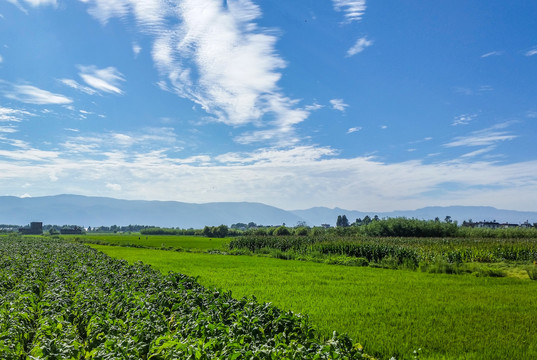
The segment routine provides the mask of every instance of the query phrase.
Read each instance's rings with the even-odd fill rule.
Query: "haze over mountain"
[[[281,225],[294,226],[298,223],[304,221],[310,226],[325,224],[335,225],[337,215],[346,215],[350,222],[366,216],[393,217],[405,217],[423,219],[433,219],[438,216],[443,221],[447,215],[459,222],[470,219],[474,221],[493,220],[512,223],[537,222],[537,212],[523,212],[475,206],[428,207],[414,210],[387,212],[367,212],[334,208],[318,207],[302,210],[288,211],[260,203],[238,202],[220,202],[199,204],[169,201],[156,201],[124,200],[102,197],[89,197],[77,195],[58,195],[45,197],[25,198],[6,196],[0,197],[0,224],[25,225],[33,221],[41,221],[45,224],[93,226],[127,225],[131,224],[186,228],[202,228],[206,225],[212,226],[222,224],[229,225],[241,222],[245,223],[252,222],[261,225]]]

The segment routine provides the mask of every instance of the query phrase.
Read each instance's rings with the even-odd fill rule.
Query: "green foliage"
[[[228,227],[225,225],[221,225],[217,227],[213,226],[214,227],[205,226],[203,230],[203,235],[207,237],[211,237],[222,238],[226,237],[229,231]]]
[[[374,221],[360,227],[360,232],[367,236],[392,237],[452,237],[456,235],[458,230],[457,224],[452,222],[447,222],[443,223],[436,221],[429,221],[413,219],[409,219],[400,217]]]
[[[273,235],[276,236],[286,236],[291,234],[290,230],[286,227],[284,226],[280,226],[273,231]]]
[[[347,227],[349,226],[349,222],[346,216],[347,215],[340,215],[337,217],[336,226],[339,227]]]
[[[294,230],[294,234],[300,236],[306,236],[310,233],[309,232],[308,228],[304,227],[299,227]]]
[[[88,234],[79,236],[62,236],[63,238],[73,240],[80,243],[108,245],[143,248],[152,248],[165,249],[177,251],[196,251],[219,250],[223,250],[230,240],[229,238],[208,238],[200,236],[168,235],[152,235],[130,234]]]
[[[381,359],[395,358],[399,360],[414,359],[413,351],[421,348],[420,359],[537,359],[537,340],[535,332],[537,282],[524,279],[445,275],[416,271],[397,271],[356,266],[341,266],[295,260],[285,261],[264,257],[217,255],[112,247],[98,247],[103,251],[131,261],[143,260],[164,272],[177,271],[197,277],[201,284],[232,290],[235,296],[255,295],[259,300],[272,302],[276,307],[308,314],[311,322],[326,339],[330,339],[333,329],[344,331],[364,346],[364,351]]]
[[[247,249],[253,253],[259,253],[266,249],[275,249],[281,252],[292,252],[296,254],[293,258],[311,259],[313,253],[326,258],[337,256],[342,256],[366,259],[371,266],[407,269],[416,269],[421,264],[422,269],[430,269],[431,272],[489,274],[496,276],[495,272],[487,271],[462,271],[456,270],[457,265],[463,263],[490,263],[507,261],[514,262],[520,262],[537,261],[537,239],[510,239],[492,238],[486,239],[403,237],[390,237],[338,236],[325,231],[316,236],[243,236],[231,240],[228,246],[230,250]],[[380,223],[383,221],[374,221],[365,227]],[[284,255],[279,254],[279,258],[292,257],[288,254]],[[451,224],[441,223],[450,226]]]
[[[60,240],[28,239],[0,242],[0,351],[3,359],[37,358],[42,359],[200,359],[223,358],[246,359],[252,358],[265,359],[287,358],[314,359],[333,357],[352,359],[362,356],[347,336],[334,333],[334,337],[325,343],[320,342],[307,317],[288,311],[282,311],[268,303],[260,303],[253,297],[233,298],[230,292],[204,288],[193,278],[172,271],[165,276],[140,262],[130,265],[125,260],[116,260],[85,246]]]

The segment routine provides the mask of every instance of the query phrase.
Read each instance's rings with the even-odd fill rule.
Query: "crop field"
[[[364,347],[365,352],[386,360],[393,356],[399,359],[414,359],[414,350],[421,349],[419,359],[537,359],[537,282],[528,279],[481,277],[466,275],[435,274],[426,272],[331,265],[304,261],[282,260],[266,257],[219,255],[92,245],[96,248],[114,257],[125,259],[132,263],[140,260],[165,273],[175,271],[194,276],[205,286],[231,290],[234,297],[254,295],[261,301],[271,302],[279,308],[308,314],[312,323],[324,337],[328,337],[333,329],[347,333]]]
[[[325,343],[321,343],[305,317],[282,311],[272,305],[259,303],[253,298],[233,299],[229,293],[203,287],[191,277],[171,272],[165,275],[141,263],[129,264],[123,260],[113,259],[84,245],[40,237],[12,239],[5,237],[0,240],[0,353],[2,359],[194,359],[222,358],[227,359],[348,359],[361,358],[361,349],[354,346],[348,337],[336,335]]]
[[[227,238],[210,238],[198,236],[172,235],[142,235],[138,233],[136,234],[89,234],[76,236],[78,242],[91,243],[111,245],[139,247],[156,248],[164,248],[182,250],[198,250],[202,251],[214,249],[221,250],[228,244],[231,239]],[[69,239],[73,238],[73,235],[65,235],[61,238]]]
[[[233,251],[245,250],[255,254],[266,254],[281,258],[310,260],[317,261],[333,257],[339,257],[338,262],[359,265],[370,265],[378,267],[412,269],[433,272],[456,273],[476,273],[482,276],[504,276],[511,275],[527,278],[526,268],[537,261],[537,238],[434,238],[349,236],[345,237],[329,235],[327,236],[245,236],[233,239],[228,246]]]

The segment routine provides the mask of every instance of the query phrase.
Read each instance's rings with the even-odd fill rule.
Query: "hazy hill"
[[[427,219],[439,218],[443,220],[448,215],[459,222],[470,219],[474,221],[493,220],[500,222],[521,223],[527,220],[532,223],[537,222],[537,212],[522,212],[496,209],[492,207],[470,207],[462,206],[440,207],[428,207],[416,210],[387,212],[366,212],[318,207],[304,210],[288,211],[259,203],[237,202],[226,202],[199,204],[165,201],[120,200],[111,198],[70,195],[45,196],[44,197],[24,198],[5,196],[0,198],[0,224],[11,224],[26,225],[33,221],[41,221],[46,224],[93,226],[127,225],[132,224],[187,228],[201,228],[206,225],[214,225],[253,222],[264,225],[280,225],[284,223],[292,227],[302,220],[311,226],[325,224],[335,225],[337,215],[346,215],[351,223],[358,218],[377,215],[381,218],[403,216],[410,218]]]
[[[398,211],[388,212],[365,212],[346,210],[338,208],[332,209],[323,207],[319,207],[303,210],[296,210],[292,212],[305,220],[309,224],[319,224],[326,223],[334,225],[338,215],[345,215],[352,224],[357,218],[363,218],[367,215],[373,218],[376,214],[379,218],[390,217],[403,217],[429,220],[438,217],[442,222],[448,215],[453,220],[461,223],[465,220],[471,220],[475,222],[495,220],[502,223],[506,222],[519,224],[528,221],[531,223],[537,222],[537,212],[524,212],[518,211],[497,209],[493,207],[477,206],[451,206],[447,207],[427,207],[415,210]]]
[[[127,225],[132,224],[187,228],[202,228],[206,225],[217,225],[224,224],[229,225],[239,222],[253,222],[266,225],[280,225],[284,222],[288,225],[293,225],[302,220],[299,216],[281,209],[259,203],[229,202],[198,204],[169,201],[153,201],[121,200],[109,198],[72,195],[60,195],[32,198],[0,197],[0,223],[25,225],[33,221],[41,221],[45,224],[93,226]]]

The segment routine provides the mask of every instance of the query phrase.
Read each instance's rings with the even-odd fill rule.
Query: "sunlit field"
[[[231,239],[227,238],[209,238],[197,236],[180,236],[158,235],[144,235],[137,233],[133,234],[92,234],[80,235],[76,237],[78,241],[89,243],[93,242],[103,244],[126,246],[160,248],[173,248],[179,250],[211,250],[209,249],[221,250],[224,246],[228,244]],[[72,239],[74,235],[64,235],[63,238]]]
[[[526,279],[480,277],[469,275],[433,274],[413,271],[341,266],[261,257],[219,255],[91,245],[113,257],[123,258],[131,262],[142,261],[165,273],[175,271],[197,277],[203,285],[232,291],[234,297],[254,295],[260,300],[270,302],[281,308],[308,314],[316,327],[327,337],[332,329],[347,333],[356,341],[365,346],[365,351],[383,358],[414,359],[414,349],[425,359],[530,359],[537,358],[537,321],[537,282]]]

